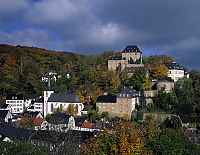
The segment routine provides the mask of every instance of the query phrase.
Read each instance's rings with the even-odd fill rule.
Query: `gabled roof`
[[[0,109],[7,109],[9,105],[10,104],[0,104]]]
[[[51,118],[53,118],[49,120],[48,123],[55,124],[67,124],[69,120],[70,116],[71,115],[67,115],[66,113],[56,112],[58,113],[54,113],[50,115]]]
[[[3,119],[4,120],[9,112],[9,110],[0,110],[0,119]]]
[[[87,116],[77,116],[79,117],[74,117],[75,121],[75,126],[81,127],[82,125],[85,121],[86,119],[87,121]]]
[[[117,96],[115,95],[103,95],[98,97],[96,102],[103,103],[116,103],[117,99]]]
[[[167,65],[168,69],[182,70],[185,70],[183,66],[175,62],[171,62],[173,63]]]
[[[122,56],[114,56],[109,60],[122,60]]]
[[[131,88],[126,87],[122,89],[118,96],[119,97],[134,97],[139,96],[139,92]]]
[[[6,98],[6,100],[23,100],[24,99],[22,94],[17,94],[19,95],[13,94],[8,94]]]
[[[98,134],[98,132],[94,133],[96,132],[83,131],[73,130],[69,130],[65,133],[61,133],[53,131],[45,131],[39,130],[30,138],[33,140],[41,141],[51,143],[55,143],[53,144],[59,143],[63,143],[61,142],[65,141],[65,144],[73,145],[73,146],[78,149],[80,148],[75,147],[75,143],[77,145],[87,141],[90,138],[94,136],[94,134]]]
[[[76,95],[71,93],[61,94],[54,93],[52,94],[51,95],[48,100],[48,102],[57,102],[72,103],[81,103],[79,96]]]
[[[31,136],[34,131],[33,130],[29,130],[20,128],[16,128],[6,125],[2,125],[1,123],[0,128],[0,134],[1,134],[7,137],[20,140],[29,140]]]
[[[37,99],[33,102],[39,103],[43,103],[44,101],[44,97],[40,97],[36,98]]]
[[[165,79],[161,79],[156,82],[157,84],[160,83],[174,83],[174,82],[171,78],[167,78]]]
[[[28,115],[29,117],[34,118],[38,116],[40,114],[42,114],[40,112],[36,111],[27,111],[22,114],[24,117],[24,115]]]
[[[83,107],[82,111],[88,111],[91,107],[92,109],[92,105],[84,105],[84,109]]]

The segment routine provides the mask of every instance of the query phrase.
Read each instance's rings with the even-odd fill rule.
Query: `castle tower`
[[[138,47],[136,46],[127,46],[122,52],[122,59],[129,60],[127,61],[131,64],[135,64],[142,63],[142,53]]]

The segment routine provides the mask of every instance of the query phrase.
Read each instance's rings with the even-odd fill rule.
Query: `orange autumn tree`
[[[90,139],[89,141],[81,146],[81,153],[86,155],[101,154],[108,154],[127,155],[134,155],[132,154],[142,155],[151,154],[145,146],[144,138],[143,135],[138,126],[130,122],[125,122],[117,125],[113,130],[109,131],[105,131],[98,136],[98,137]]]
[[[150,152],[145,148],[145,144],[143,132],[140,128],[140,127],[133,123],[129,122],[124,122],[126,123],[119,124],[117,127],[117,137],[121,137],[119,138],[118,147],[118,153],[122,155],[129,155],[136,154],[141,155],[150,154]]]
[[[154,66],[152,70],[152,76],[157,79],[161,79],[167,77],[168,71],[168,69],[166,65],[162,64],[157,64],[159,65]]]
[[[33,128],[34,125],[32,120],[28,115],[24,115],[21,119],[20,122],[20,126],[24,128]]]

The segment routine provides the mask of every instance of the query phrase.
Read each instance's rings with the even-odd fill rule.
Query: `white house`
[[[0,110],[0,122],[5,122],[8,123],[11,119],[12,121],[12,115],[9,110]]]
[[[175,85],[173,81],[165,80],[160,80],[159,81],[158,80],[156,84],[157,88],[158,91],[163,91],[167,93],[169,93],[173,91],[175,86],[173,85]]]
[[[84,107],[84,106],[81,102],[79,97],[77,95],[70,93],[60,94],[54,93],[51,91],[48,91],[44,92],[44,118],[47,114],[51,114],[55,112],[58,108],[63,111],[66,111],[68,107],[70,104],[74,105],[75,108],[77,108],[77,115],[81,116],[81,111]]]
[[[24,107],[27,108],[29,107],[34,99],[25,99],[24,103]]]
[[[9,110],[11,113],[11,105],[7,104],[0,104],[0,110]]]
[[[11,107],[11,113],[14,114],[18,114],[23,112],[24,110],[25,102],[24,104],[24,99],[22,95],[8,95],[6,98],[6,104],[10,105]]]
[[[43,114],[43,109],[44,101],[44,97],[38,97],[40,98],[36,98],[35,101],[34,99],[28,108],[27,107],[27,111],[30,111],[39,112]]]
[[[175,82],[176,82],[180,79],[184,78],[185,77],[189,78],[189,74],[185,72],[185,71],[184,67],[180,65],[175,62],[172,62],[169,66],[168,64],[168,69],[169,69],[168,73],[168,77],[169,77]]]
[[[50,79],[56,82],[60,77],[61,79],[61,75],[59,75],[55,72],[51,71],[46,73],[42,76],[42,82],[48,82],[49,78]]]

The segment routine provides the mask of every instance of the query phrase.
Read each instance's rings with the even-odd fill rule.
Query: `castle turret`
[[[138,60],[140,64],[142,62],[141,58],[142,60],[142,53],[138,47],[136,46],[127,46],[122,52],[122,59],[129,60],[127,61],[131,64],[139,63],[138,62]]]

